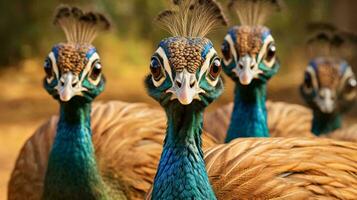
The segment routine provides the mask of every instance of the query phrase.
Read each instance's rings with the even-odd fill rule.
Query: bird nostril
[[[176,81],[176,85],[180,88],[182,85],[179,81]]]
[[[190,84],[190,88],[193,88],[194,87],[196,82],[195,81]]]

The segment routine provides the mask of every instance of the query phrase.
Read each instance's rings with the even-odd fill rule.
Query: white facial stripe
[[[48,56],[50,59],[52,63],[52,68],[55,74],[57,80],[58,78],[59,80],[59,75],[58,68],[55,56],[53,52],[50,52],[49,56]]]
[[[345,84],[345,83],[349,78],[354,77],[353,71],[352,70],[350,66],[348,66],[346,70],[341,79],[339,87],[339,91],[340,91],[344,88]]]
[[[264,41],[264,43],[261,49],[261,50],[258,55],[257,62],[257,63],[261,63],[260,62],[263,58],[266,53],[268,45],[275,40],[273,38],[270,34]]]
[[[306,70],[310,75],[312,82],[314,88],[318,88],[318,84],[317,82],[316,75],[315,71],[312,66],[308,66]]]
[[[173,81],[171,68],[166,54],[163,48],[161,47],[159,47],[156,52],[161,58],[162,58],[165,71],[167,72],[169,76],[172,83],[173,84],[174,82]]]
[[[82,73],[82,75],[79,83],[81,84],[86,76],[88,74],[91,69],[92,65],[94,61],[99,59],[99,55],[96,53],[94,53],[90,58]],[[100,80],[100,78],[97,79]]]
[[[199,83],[204,73],[208,71],[210,67],[212,57],[216,55],[217,53],[214,48],[211,48],[207,55],[206,54],[206,58],[201,68],[198,81]]]
[[[225,41],[229,44],[231,52],[231,53],[233,56],[233,58],[236,64],[238,62],[237,57],[237,52],[235,51],[234,44],[233,40],[230,34],[228,34],[227,36],[226,34]],[[226,66],[230,64],[229,63],[232,61],[230,60],[226,61],[224,58],[223,61]]]

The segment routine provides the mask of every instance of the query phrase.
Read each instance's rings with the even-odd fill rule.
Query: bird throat
[[[88,199],[92,200],[103,199],[109,199],[106,193],[106,188],[102,179],[98,171],[92,141],[92,135],[90,125],[90,120],[91,104],[78,102],[75,98],[66,103],[61,103],[60,110],[60,118],[57,127],[57,131],[56,135],[49,158],[47,170],[45,178],[43,199],[49,199],[53,200],[60,199]]]
[[[266,84],[258,81],[260,80],[254,80],[250,85],[244,86],[239,83],[238,82],[235,89],[234,106],[230,124],[225,142],[227,143],[234,139],[244,137],[270,137],[267,122],[266,99]]]
[[[208,178],[203,157],[203,153],[201,147],[201,139],[203,119],[203,111],[202,106],[195,105],[196,101],[187,106],[184,106],[175,101],[176,102],[170,102],[166,107],[166,111],[168,119],[168,124],[164,146],[154,183],[152,198],[156,200],[165,199],[209,199],[207,200],[216,199]]]
[[[332,132],[342,127],[342,118],[340,114],[336,113],[330,114],[326,114],[322,113],[319,111],[315,111],[313,112],[312,131],[313,133],[318,136]]]

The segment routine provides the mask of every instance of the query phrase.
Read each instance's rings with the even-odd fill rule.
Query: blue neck
[[[269,137],[269,132],[267,124],[267,114],[265,102],[266,100],[266,84],[259,82],[259,80],[256,80],[249,85],[244,86],[239,83],[236,86],[235,91],[234,106],[232,114],[231,121],[225,141],[227,143],[237,138],[246,137]]]
[[[60,110],[60,118],[58,123],[57,132],[52,149],[50,153],[48,165],[45,180],[43,199],[49,200],[66,199],[88,199],[92,200],[103,199],[108,199],[106,193],[106,189],[97,168],[92,140],[92,135],[90,125],[90,117],[91,107],[90,103],[80,103],[76,100],[72,100],[67,103],[61,103]]]
[[[216,199],[212,188],[209,182],[208,176],[205,168],[205,164],[201,147],[201,141],[203,109],[193,103],[187,106],[182,106],[176,102],[170,104],[166,110],[168,121],[168,126],[164,146],[156,176],[154,182],[154,186],[152,195],[152,199],[158,200],[165,199],[186,199],[209,200]]]
[[[314,111],[313,113],[312,132],[317,136],[329,133],[338,129],[341,128],[342,124],[342,119],[341,115],[336,113],[332,114],[325,114],[318,111]]]

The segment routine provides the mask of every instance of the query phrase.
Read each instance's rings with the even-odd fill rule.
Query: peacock
[[[199,200],[230,199],[317,199],[321,198],[342,199],[354,199],[357,194],[356,162],[357,144],[318,138],[253,138],[237,139],[228,144],[223,144],[208,148],[203,153],[201,136],[203,121],[203,113],[206,107],[221,95],[223,88],[223,83],[220,73],[222,69],[221,62],[211,42],[205,36],[210,30],[221,24],[225,25],[226,21],[217,2],[213,0],[173,0],[173,8],[160,13],[157,20],[172,36],[161,41],[151,59],[150,72],[145,81],[148,94],[164,108],[168,120],[164,145],[153,186],[146,199],[160,200],[165,199],[195,199]]]
[[[109,29],[110,24],[104,15],[92,11],[86,12],[76,7],[66,6],[60,6],[57,11],[54,22],[64,30],[68,42],[56,44],[45,60],[44,68],[46,76],[44,80],[44,86],[47,91],[60,105],[60,112],[59,117],[53,116],[34,133],[24,145],[17,159],[8,187],[8,200],[71,199],[142,199],[152,184],[162,149],[162,144],[164,137],[166,118],[163,111],[141,103],[128,103],[116,101],[105,103],[97,103],[91,108],[92,101],[104,90],[105,80],[99,55],[95,47],[91,44],[95,37],[100,31]],[[213,138],[204,133],[204,145],[211,146],[216,143]]]
[[[342,127],[342,115],[351,108],[357,99],[357,81],[351,67],[346,59],[351,51],[350,46],[349,34],[340,31],[328,24],[315,23],[308,26],[312,29],[319,29],[308,41],[310,61],[305,71],[304,80],[300,88],[301,94],[308,106],[312,109],[313,117],[311,130],[316,136],[325,135]],[[357,139],[357,128],[356,131],[355,129]]]
[[[281,1],[261,0],[256,1],[248,0],[231,0],[230,5],[237,13],[242,25],[234,27],[229,31],[222,45],[222,51],[224,59],[223,66],[224,72],[236,83],[234,103],[231,103],[205,115],[205,121],[204,126],[205,130],[212,132],[218,141],[223,142],[228,142],[237,137],[262,137],[266,136],[281,137],[314,137],[312,131],[317,123],[318,118],[322,125],[327,117],[318,116],[307,108],[303,106],[281,102],[276,102],[266,101],[266,82],[278,71],[279,65],[276,55],[276,48],[269,29],[262,25],[271,12],[281,9],[283,3]],[[354,87],[355,80],[352,75],[350,82],[348,87]],[[351,103],[344,101],[345,108],[351,108]],[[338,137],[336,133],[327,137],[333,137],[340,139],[345,137]],[[346,73],[351,74],[350,67],[346,67]],[[356,89],[350,88],[352,94]],[[333,78],[336,74],[327,75]],[[344,134],[341,129],[338,134]],[[335,38],[335,42],[340,41]],[[237,123],[242,121],[247,123]]]
[[[305,74],[305,79],[301,87],[301,92],[304,98],[307,102],[315,111],[310,111],[310,109],[300,105],[281,102],[275,102],[267,101],[266,106],[268,117],[268,127],[272,137],[313,137],[318,131],[313,129],[321,129],[329,127],[326,133],[331,133],[324,136],[331,138],[340,140],[357,141],[357,136],[353,136],[352,132],[357,133],[352,127],[336,130],[341,124],[340,112],[336,106],[335,111],[328,115],[322,114],[316,105],[316,100],[312,101],[312,94],[316,99],[319,98],[316,92],[312,92],[310,76],[314,76],[316,88],[319,79],[316,75],[316,71],[319,67],[316,63],[314,69],[310,66]],[[342,104],[343,109],[347,109],[352,106],[355,100],[356,89],[355,78],[351,69],[345,60],[332,58],[331,53],[340,55],[352,52],[350,48],[347,44],[353,43],[353,35],[338,31],[332,25],[319,23],[312,23],[307,27],[311,30],[319,30],[309,41],[310,56],[318,60],[323,63],[328,60],[333,60],[341,63],[341,69],[336,73],[330,70],[324,74],[325,79],[333,79],[339,82],[335,92],[340,94],[341,96],[335,99],[336,104]],[[230,122],[233,108],[235,104],[231,103],[205,115],[205,130],[211,132],[218,141],[223,142],[226,136],[227,130]],[[332,46],[332,50],[325,57],[317,56],[317,54],[325,54]],[[306,88],[306,81],[309,88],[307,96],[302,88]],[[332,122],[330,116],[336,116],[336,122]],[[326,36],[327,30],[332,33]],[[323,29],[324,33],[320,33],[321,29]],[[328,121],[332,123],[324,123]]]

